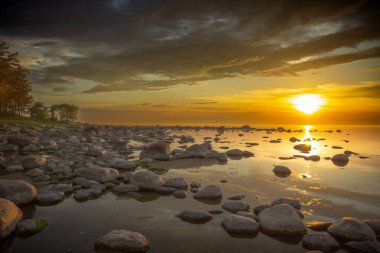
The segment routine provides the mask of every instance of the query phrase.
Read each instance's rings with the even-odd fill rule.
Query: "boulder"
[[[188,186],[188,182],[182,177],[177,177],[175,178],[170,178],[165,181],[164,186],[176,188],[186,188]]]
[[[173,196],[176,198],[178,198],[183,199],[187,197],[187,194],[185,190],[177,190],[173,192]]]
[[[310,250],[319,250],[325,252],[331,252],[339,250],[340,246],[339,244],[330,234],[326,233],[311,233],[304,235],[302,242],[303,247],[304,247]]]
[[[220,188],[218,186],[214,185],[210,185],[203,187],[196,193],[195,193],[193,197],[196,199],[218,199],[222,198],[222,192]]]
[[[157,142],[150,144],[147,148],[140,153],[140,157],[141,159],[146,158],[151,158],[155,160],[169,160],[170,156],[170,147],[168,143],[164,142]]]
[[[259,224],[254,220],[250,218],[242,216],[236,215],[230,215],[223,219],[221,225],[225,228],[227,232],[234,234],[248,234],[253,235],[258,233],[259,228]]]
[[[287,204],[280,204],[276,205],[263,209],[258,215],[259,217],[260,227],[262,231],[268,234],[275,235],[303,235],[306,233],[306,229],[301,219],[294,208]]]
[[[48,225],[48,222],[46,220],[32,219],[27,219],[20,222],[18,223],[16,227],[16,234],[19,236],[24,237],[32,235],[41,231]]]
[[[380,244],[374,241],[358,241],[360,242],[355,241],[351,241],[346,243],[345,242],[345,246],[348,250],[348,252],[353,253],[380,253]]]
[[[149,241],[147,240],[145,236],[139,233],[126,230],[113,230],[108,233],[95,241],[95,250],[113,251],[120,252],[146,252],[150,247]]]
[[[273,173],[277,176],[282,177],[287,177],[291,174],[291,170],[288,167],[280,165],[278,165],[273,169]]]
[[[38,205],[54,205],[64,200],[65,196],[65,193],[61,191],[48,191],[44,192],[40,192],[37,194],[36,201]]]
[[[161,176],[153,172],[146,170],[142,170],[144,171],[140,171],[133,174],[130,179],[130,183],[133,184],[137,185],[140,189],[147,190],[153,190],[158,187],[163,185],[164,182]]]
[[[249,204],[246,203],[241,201],[230,201],[223,203],[222,207],[223,209],[233,213],[235,213],[239,211],[247,211],[249,208]]]
[[[35,198],[37,194],[37,192],[36,188],[32,185],[24,181],[20,180],[0,180],[0,198],[4,198],[12,201],[13,202],[17,205],[24,205],[32,202]]]
[[[197,223],[195,222],[206,222],[212,219],[213,217],[207,212],[199,210],[184,210],[186,211],[182,211],[179,215],[180,218],[185,221]]]
[[[226,154],[229,156],[244,156],[244,152],[242,150],[238,149],[233,149],[226,151]]]
[[[112,168],[123,170],[132,171],[134,170],[136,166],[134,162],[132,161],[128,161],[124,159],[120,158],[114,158],[109,161],[109,164],[110,162]]]
[[[375,232],[371,228],[371,227],[362,221],[354,218],[349,217],[345,217],[330,226],[327,231],[336,239],[343,242],[348,241],[357,241],[376,240]]]
[[[296,209],[300,210],[301,208],[301,204],[299,200],[290,198],[279,198],[274,200],[273,200],[271,204],[272,206],[282,204],[287,204],[291,206]]]
[[[21,211],[13,202],[6,199],[0,198],[0,239],[2,239],[6,237],[12,233],[15,229],[18,222],[22,220],[23,216]]]
[[[343,154],[336,154],[338,155],[334,155],[331,159],[331,161],[332,161],[334,165],[342,167],[347,165],[349,161],[349,159],[347,155]]]

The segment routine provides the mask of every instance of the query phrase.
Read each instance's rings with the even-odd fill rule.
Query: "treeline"
[[[29,114],[31,118],[56,120],[67,121],[76,121],[79,108],[77,106],[64,103],[62,104],[55,104],[49,107],[45,106],[43,102],[34,102],[31,94],[32,88],[28,78],[29,71],[22,67],[17,57],[19,53],[13,53],[9,51],[9,48],[5,42],[0,42],[0,117],[24,116]]]

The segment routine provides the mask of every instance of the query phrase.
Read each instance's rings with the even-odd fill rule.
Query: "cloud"
[[[357,48],[360,43],[380,39],[377,25],[380,21],[375,1],[308,1],[304,2],[280,0],[276,1],[243,1],[235,2],[210,0],[202,1],[166,0],[150,1],[146,0],[124,1],[40,1],[36,0],[32,3],[25,1],[8,1],[2,5],[0,12],[0,36],[15,44],[20,39],[33,41],[28,45],[43,50],[44,61],[39,67],[34,64],[31,72],[35,85],[53,87],[57,84],[69,84],[76,80],[86,80],[96,83],[95,87],[82,89],[84,93],[94,93],[145,90],[161,90],[181,85],[196,85],[206,81],[239,76],[269,76],[300,75],[304,71],[365,59],[379,58],[379,42],[373,46],[365,48]],[[334,53],[334,49],[351,48],[350,52]],[[140,78],[144,76],[160,76],[160,79]]]

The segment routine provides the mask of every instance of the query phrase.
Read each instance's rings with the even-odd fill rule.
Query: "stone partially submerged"
[[[286,177],[290,176],[291,172],[291,171],[288,167],[280,165],[277,165],[273,170],[273,172],[276,176],[281,177]]]
[[[213,217],[207,212],[200,210],[185,210],[181,212],[178,217],[185,221],[195,223],[203,223],[208,221],[212,219]]]
[[[6,237],[12,233],[15,229],[18,222],[22,220],[23,216],[21,211],[13,202],[6,199],[0,198],[0,239],[2,239]]]
[[[306,232],[306,228],[304,224],[294,208],[287,204],[280,204],[276,205],[263,209],[258,215],[260,223],[260,229],[265,233],[273,235],[287,235],[291,236],[304,235]]]
[[[164,142],[156,142],[151,144],[143,150],[140,154],[140,159],[149,158],[156,160],[169,160],[170,156],[170,147],[168,143]]]
[[[108,233],[95,241],[95,250],[101,250],[121,252],[146,252],[150,248],[150,244],[146,237],[138,232],[133,232],[126,230],[113,230]]]
[[[247,217],[236,215],[230,215],[223,219],[223,220],[221,224],[226,230],[228,232],[232,234],[246,234],[253,235],[258,233],[259,228],[259,224],[253,219]]]
[[[37,194],[37,192],[36,188],[32,185],[24,181],[20,180],[0,180],[0,198],[4,198],[10,200],[17,205],[23,205],[33,202]]]
[[[376,236],[375,232],[371,228],[371,227],[362,221],[354,218],[348,217],[344,217],[336,223],[328,227],[328,233],[332,235],[336,239],[343,242],[348,241],[361,241],[372,240],[372,241],[376,240]]]
[[[218,199],[222,198],[222,192],[220,188],[218,186],[214,185],[209,185],[202,188],[196,193],[195,193],[193,197],[196,199]]]
[[[334,155],[331,159],[331,161],[332,161],[334,165],[342,167],[347,165],[349,161],[349,159],[347,155],[343,154],[336,154],[338,155]]]
[[[163,186],[164,182],[163,178],[159,175],[151,171],[145,170],[141,171],[140,171],[133,174],[130,179],[130,183],[133,184],[137,185],[140,189],[145,190],[153,190],[158,187]]]
[[[329,234],[327,233],[311,233],[304,235],[302,243],[303,247],[304,247],[311,250],[319,250],[325,252],[330,252],[337,251],[340,247],[339,243]]]
[[[93,165],[95,166],[79,168],[74,171],[75,176],[84,177],[102,183],[117,179],[119,175],[119,172],[115,169],[110,168],[106,168]]]
[[[249,208],[249,204],[246,203],[241,201],[227,201],[229,202],[225,202],[222,206],[223,209],[233,213],[235,213],[239,211],[247,211]]]
[[[32,235],[37,233],[43,230],[48,224],[49,223],[45,220],[35,219],[27,219],[20,222],[18,223],[16,227],[16,234],[19,236],[24,237]]]

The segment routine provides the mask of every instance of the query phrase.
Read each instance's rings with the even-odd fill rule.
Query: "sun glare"
[[[325,102],[319,95],[313,94],[304,94],[302,95],[298,95],[292,98],[291,101],[296,109],[306,114],[311,114],[319,110],[320,108]]]

